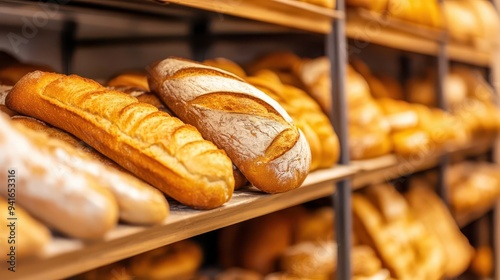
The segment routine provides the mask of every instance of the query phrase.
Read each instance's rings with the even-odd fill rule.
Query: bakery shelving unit
[[[22,264],[15,279],[51,279],[67,277],[165,245],[200,234],[318,198],[333,195],[336,212],[336,227],[339,250],[337,279],[350,279],[350,240],[351,216],[350,199],[351,191],[372,183],[391,180],[439,165],[446,167],[441,158],[450,155],[475,155],[484,153],[484,149],[493,146],[492,141],[479,141],[465,147],[454,147],[437,154],[430,154],[419,158],[405,159],[392,155],[370,160],[350,162],[347,150],[344,62],[346,58],[346,38],[381,45],[395,49],[433,56],[441,61],[440,86],[449,60],[461,62],[481,67],[491,67],[496,78],[498,91],[500,78],[500,54],[479,52],[471,47],[448,44],[442,31],[423,28],[395,20],[388,21],[362,11],[348,11],[346,16],[344,0],[337,0],[337,10],[331,10],[292,0],[163,0],[155,1],[138,0],[118,1],[76,0],[59,7],[61,15],[76,14],[83,9],[99,9],[104,11],[133,13],[164,19],[191,17],[207,11],[273,24],[324,36],[326,53],[332,61],[332,91],[336,116],[330,116],[340,139],[342,150],[340,164],[335,167],[311,173],[302,187],[289,192],[275,195],[267,195],[251,189],[235,192],[232,200],[220,208],[208,211],[195,211],[171,201],[171,215],[163,225],[148,228],[135,226],[121,225],[103,240],[89,243],[58,237],[47,249],[45,258]],[[10,8],[31,8],[38,3],[34,1],[2,0]],[[488,207],[479,212],[457,218],[458,225],[465,225],[492,208]],[[495,208],[495,236],[500,236],[500,205]],[[65,56],[65,69],[70,69],[72,54],[70,50]],[[70,20],[65,38],[71,38],[73,28]],[[72,40],[62,40],[71,51],[75,46]],[[151,37],[146,39],[164,41],[170,39]],[[496,242],[496,252],[500,252],[500,243]],[[6,277],[2,270],[0,280]],[[186,39],[184,36],[172,39]],[[84,44],[95,43],[88,40]],[[500,162],[500,154],[496,159]]]
[[[207,211],[198,211],[171,201],[170,205],[171,213],[163,225],[151,227],[145,227],[121,225],[106,236],[104,240],[86,244],[78,240],[62,238],[56,238],[46,251],[46,255],[44,259],[22,264],[15,275],[17,279],[61,279],[81,272],[136,255],[140,253],[236,223],[279,210],[312,200],[330,195],[334,192],[333,183],[353,175],[356,171],[348,167],[336,167],[315,172],[307,178],[303,186],[295,190],[275,195],[264,194],[257,190],[248,190],[235,192],[232,199],[222,207]],[[0,275],[0,279],[14,279],[12,278],[4,278],[10,275],[2,271]]]

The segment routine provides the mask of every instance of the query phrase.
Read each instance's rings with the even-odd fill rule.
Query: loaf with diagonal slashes
[[[160,97],[180,119],[196,127],[205,139],[211,140],[220,148],[225,150],[234,163],[254,186],[268,193],[275,193],[287,191],[299,187],[307,176],[311,160],[311,152],[305,137],[293,123],[291,118],[279,104],[264,93],[235,75],[219,69],[187,60],[175,58],[169,58],[150,66],[148,70],[148,79],[151,90],[157,93]]]

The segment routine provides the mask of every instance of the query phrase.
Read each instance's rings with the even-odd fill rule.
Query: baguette
[[[129,86],[134,87],[147,92],[149,91],[149,88],[146,75],[145,73],[137,71],[129,71],[131,72],[126,72],[119,75],[115,77],[108,81],[107,86],[113,87],[122,86]]]
[[[95,82],[75,75],[68,76],[37,71],[29,74],[19,81],[8,96],[6,102],[7,106],[24,114],[37,118],[74,135],[134,174],[183,204],[200,209],[211,209],[222,205],[231,198],[234,186],[231,162],[224,152],[208,141],[204,140],[196,129],[148,104],[138,102],[136,98],[123,93],[107,89]]]
[[[157,96],[149,92],[136,88],[129,86],[118,86],[116,87],[107,87],[110,89],[114,89],[125,93],[137,98],[138,101],[150,104],[156,107],[161,111],[163,111],[175,117],[175,115]],[[244,176],[238,168],[233,164],[233,173],[235,182],[234,189],[235,190],[239,189],[246,185],[248,182]]]
[[[32,118],[23,116],[17,116],[11,119],[16,123],[19,123],[26,127],[36,131],[41,131],[47,134],[52,138],[56,138],[69,144],[58,148],[65,149],[67,153],[75,156],[73,157],[57,157],[61,162],[65,164],[97,178],[102,185],[111,191],[117,200],[120,212],[120,218],[126,222],[136,224],[157,224],[163,222],[169,214],[168,204],[161,192],[127,172],[115,163],[86,145],[74,137],[63,131],[48,126],[42,122]],[[105,165],[103,167],[99,162]]]
[[[10,203],[5,199],[0,197],[0,209],[2,209],[0,216],[6,224],[0,227],[0,233],[2,237],[0,240],[0,259],[4,265],[8,263],[11,246],[15,246],[15,253],[17,257],[22,258],[41,255],[45,246],[51,241],[51,235],[49,229],[38,221],[33,218],[25,211],[15,204]],[[13,238],[7,238],[11,236],[9,224],[10,220],[11,221],[15,224],[16,235],[13,235]],[[12,212],[8,211],[10,205],[16,208]],[[2,269],[8,270],[6,266],[2,266]],[[10,218],[16,218],[16,220],[12,220]],[[7,263],[3,262],[7,259]]]
[[[48,138],[45,134],[29,130],[19,125],[15,127],[9,120],[0,115],[0,148],[2,152],[0,159],[0,182],[7,182],[7,169],[16,168],[15,188],[16,204],[22,207],[39,220],[61,232],[72,237],[87,239],[95,239],[102,238],[104,234],[116,226],[118,218],[118,209],[115,199],[109,191],[103,188],[91,177],[87,176],[76,169],[59,162],[55,154],[65,152],[61,150],[50,150],[45,148],[47,144],[56,145],[64,145],[64,143],[57,140]],[[1,195],[7,198],[9,194],[7,188],[1,188]]]
[[[305,179],[308,173],[311,161],[311,152],[305,137],[293,123],[290,117],[280,105],[264,93],[245,82],[234,74],[208,66],[185,60],[174,58],[169,58],[151,66],[148,75],[150,87],[181,119],[197,127],[205,138],[211,140],[219,147],[225,150],[234,163],[254,186],[267,193],[275,193],[287,191],[299,187]]]

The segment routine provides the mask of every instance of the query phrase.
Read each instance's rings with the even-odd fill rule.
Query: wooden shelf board
[[[214,0],[210,1],[202,0],[157,0],[163,3],[171,3],[219,13],[280,25],[311,32],[327,34],[331,29],[332,19],[343,17],[343,13],[340,13],[334,10],[292,0],[238,0],[232,1]]]
[[[62,238],[56,238],[46,249],[43,258],[21,264],[15,274],[10,274],[8,270],[0,271],[0,279],[60,279],[133,256],[162,246],[243,221],[302,203],[333,194],[335,190],[334,182],[351,176],[357,171],[353,167],[338,166],[331,168],[312,172],[307,178],[302,187],[285,193],[269,195],[251,188],[235,192],[232,199],[222,207],[207,211],[195,210],[171,201],[171,213],[163,225],[152,227],[141,227],[121,224],[101,241],[85,244],[81,241]]]
[[[487,139],[476,139],[470,143],[465,145],[451,147],[441,152],[436,152],[423,156],[416,156],[408,158],[404,158],[393,154],[387,155],[372,159],[356,161],[351,162],[351,165],[359,171],[352,177],[352,184],[354,189],[358,189],[370,184],[380,183],[434,167],[439,163],[439,158],[443,155],[447,155],[455,157],[464,157],[484,154],[493,146],[493,139],[485,138]]]
[[[423,54],[436,56],[438,53],[438,48],[439,44],[437,39],[433,39],[434,35],[430,34],[427,38],[424,36],[418,36],[404,31],[391,28],[387,23],[375,20],[368,20],[364,18],[356,13],[350,13],[347,15],[346,28],[346,34],[348,38],[358,41],[366,42],[384,46],[400,50]],[[365,44],[360,45],[365,46]]]
[[[424,157],[416,157],[408,159],[399,157],[396,155],[388,155],[380,158],[380,162],[384,164],[378,166],[372,163],[376,163],[375,159],[369,160],[369,165],[365,162],[359,162],[353,163],[354,168],[360,166],[361,171],[357,172],[353,177],[352,185],[354,189],[358,189],[370,184],[376,184],[385,182],[399,177],[403,177],[410,174],[434,167],[438,164],[439,158],[439,154],[434,154]]]
[[[479,50],[474,48],[470,46],[455,44],[449,44],[447,48],[448,56],[451,61],[461,62],[477,66],[486,67],[492,66],[493,58],[493,54],[488,52]]]

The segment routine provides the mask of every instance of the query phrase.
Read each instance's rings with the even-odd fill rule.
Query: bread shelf
[[[246,220],[312,200],[330,195],[335,191],[334,182],[353,175],[356,171],[353,167],[337,166],[332,168],[315,171],[308,176],[302,187],[285,193],[269,195],[252,189],[235,192],[232,199],[222,207],[213,210],[205,211],[194,210],[174,202],[170,204],[171,213],[163,225],[152,227],[140,227],[121,224],[101,241],[85,244],[81,241],[62,238],[57,238],[46,248],[43,258],[21,264],[14,277],[6,270],[0,272],[0,279],[60,279],[67,277],[166,245],[175,242]]]
[[[332,19],[342,17],[343,14],[339,13],[332,9],[329,9],[293,0],[242,0],[230,1],[216,0],[212,1],[198,0],[159,0],[159,2],[166,3],[172,3],[210,11],[274,24],[312,32],[325,34],[330,32]]]
[[[491,66],[493,59],[493,54],[489,52],[479,50],[471,46],[468,46],[456,44],[449,44],[447,48],[448,56],[451,61],[461,62],[476,66],[487,67]]]
[[[356,161],[351,162],[351,166],[358,170],[354,175],[352,184],[354,189],[358,189],[370,184],[375,184],[402,177],[437,166],[441,156],[446,155],[453,157],[465,157],[481,155],[488,151],[494,143],[493,139],[484,138],[486,139],[477,139],[466,145],[460,146],[450,147],[444,151],[431,153],[425,155],[406,158],[391,154],[372,159]]]

